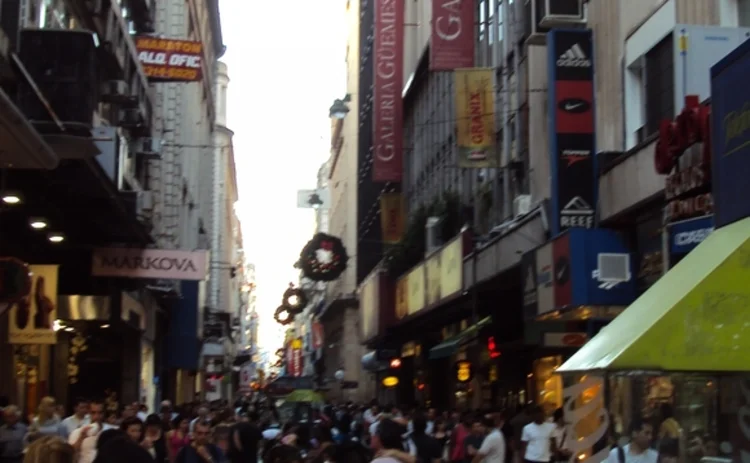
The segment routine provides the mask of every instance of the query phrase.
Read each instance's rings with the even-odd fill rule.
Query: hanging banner
[[[458,164],[460,168],[485,168],[498,167],[498,156],[496,151],[494,85],[494,71],[490,68],[465,68],[456,70],[454,76],[455,81],[457,129],[457,137],[459,153]]]
[[[291,359],[288,374],[294,377],[301,377],[302,375],[304,363],[303,356],[302,342],[301,337],[293,341],[290,348],[291,352]]]
[[[373,182],[401,182],[403,171],[403,107],[402,102],[403,70],[404,18],[404,0],[376,0],[374,5],[375,15],[374,51],[373,138],[373,151],[372,178]]]
[[[431,31],[429,69],[431,71],[452,71],[458,68],[470,68],[474,66],[475,44],[474,22],[475,9],[473,0],[432,0],[432,27]]]
[[[382,229],[382,242],[388,244],[395,244],[400,242],[403,236],[405,225],[405,209],[402,193],[383,193],[380,198],[381,225]]]
[[[550,224],[552,236],[571,228],[594,228],[595,222],[596,186],[593,157],[595,146],[594,115],[594,70],[592,58],[593,47],[591,30],[553,30],[547,34],[550,84],[548,103],[552,189],[552,211]]]
[[[31,265],[29,268],[32,280],[32,289],[30,295],[15,304],[9,311],[9,344],[56,344],[56,333],[53,328],[53,323],[57,318],[57,303],[58,265]]]

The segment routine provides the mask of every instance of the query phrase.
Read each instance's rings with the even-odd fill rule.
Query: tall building
[[[12,289],[11,304],[0,315],[0,394],[32,412],[42,395],[51,395],[68,408],[73,397],[108,397],[110,407],[141,400],[153,410],[162,397],[178,403],[192,401],[203,388],[200,360],[204,308],[211,303],[205,289],[210,261],[213,177],[200,174],[212,170],[216,124],[214,87],[217,79],[217,59],[224,53],[217,1],[200,0],[84,2],[27,0],[3,3],[1,26],[6,45],[0,55],[2,144],[7,147],[0,155],[2,204],[0,208],[0,255],[9,272],[31,273],[31,280]],[[175,58],[161,65],[165,52]]]

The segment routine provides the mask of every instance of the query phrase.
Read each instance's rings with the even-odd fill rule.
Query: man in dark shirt
[[[258,451],[259,443],[263,438],[262,433],[253,422],[241,422],[232,426],[230,433],[228,458],[231,463],[258,463]]]
[[[191,445],[185,446],[178,452],[175,463],[223,463],[226,461],[222,451],[216,445],[209,443],[210,433],[210,424],[206,422],[200,422],[195,424],[193,435],[193,441]]]
[[[410,453],[417,457],[417,463],[440,463],[442,458],[442,449],[438,440],[426,434],[427,423],[427,419],[424,414],[418,413],[413,418],[413,430],[410,437]]]
[[[464,462],[470,463],[481,447],[487,431],[483,421],[479,418],[475,418],[472,420],[471,431],[464,441],[465,451],[464,453],[465,457]]]

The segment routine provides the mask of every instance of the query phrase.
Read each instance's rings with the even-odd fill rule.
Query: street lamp
[[[350,110],[350,109],[346,103],[350,102],[351,98],[350,94],[346,94],[344,99],[336,99],[332,105],[329,110],[329,117],[337,119],[344,119]]]

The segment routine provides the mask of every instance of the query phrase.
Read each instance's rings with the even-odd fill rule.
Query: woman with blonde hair
[[[33,419],[26,437],[26,442],[30,443],[39,438],[45,436],[60,436],[61,419],[56,414],[56,400],[52,397],[48,396],[42,398],[38,407],[37,414]]]
[[[44,436],[37,439],[27,448],[23,463],[73,463],[75,453],[73,447],[67,443],[61,438],[57,436]]]

